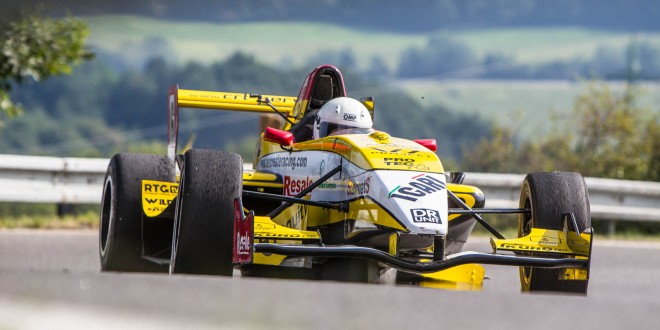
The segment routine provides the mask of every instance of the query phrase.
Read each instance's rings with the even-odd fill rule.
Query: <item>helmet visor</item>
[[[373,130],[370,128],[361,128],[353,126],[325,122],[320,124],[319,133],[319,137],[323,137],[331,135],[346,134],[366,134],[371,132]]]

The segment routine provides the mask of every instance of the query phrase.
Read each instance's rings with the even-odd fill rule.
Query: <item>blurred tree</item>
[[[0,119],[4,117],[11,117],[21,113],[21,106],[12,102],[9,95],[9,91],[15,84],[19,84],[29,78],[39,81],[53,75],[68,74],[72,71],[72,67],[93,58],[93,53],[85,47],[85,41],[89,32],[85,23],[72,17],[57,19],[45,18],[38,14],[31,14],[12,19],[3,18],[0,24],[0,64]]]
[[[465,156],[465,168],[472,171],[513,172],[553,171],[558,170],[579,172],[586,176],[639,180],[660,180],[660,116],[637,105],[636,101],[639,97],[639,93],[631,84],[621,96],[613,92],[608,85],[591,82],[587,86],[587,91],[576,99],[573,113],[569,119],[556,117],[553,121],[554,128],[549,136],[542,138],[538,142],[526,141],[515,147],[513,141],[514,130],[498,126],[490,140],[484,139]]]
[[[389,75],[389,70],[386,63],[381,56],[374,55],[371,59],[369,67],[364,74],[366,78],[371,79],[381,79]]]
[[[444,34],[438,34],[429,38],[425,47],[421,49],[414,47],[410,48],[403,52],[399,62],[398,71],[399,76],[404,77],[462,77],[472,75],[474,67],[479,65],[479,61],[472,49],[465,44],[450,37]]]

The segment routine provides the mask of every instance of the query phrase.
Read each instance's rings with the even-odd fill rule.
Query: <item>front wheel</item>
[[[170,273],[202,274],[231,276],[233,271],[232,255],[233,249],[233,224],[235,208],[235,202],[241,198],[242,188],[242,160],[238,154],[212,150],[198,150],[192,149],[185,153],[176,204],[170,268]]]
[[[526,176],[521,189],[520,202],[520,208],[526,208],[532,211],[519,215],[519,237],[528,235],[532,228],[563,230],[563,214],[574,213],[579,230],[584,230],[591,227],[591,221],[588,192],[583,177],[577,173],[553,172],[551,173],[533,173]],[[523,291],[546,291],[580,293],[587,293],[588,280],[563,280],[564,270],[532,267],[520,267],[521,286]]]

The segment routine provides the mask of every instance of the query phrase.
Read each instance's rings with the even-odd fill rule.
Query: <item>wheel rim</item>
[[[100,233],[100,246],[101,256],[105,255],[110,233],[110,223],[113,215],[112,202],[112,196],[113,190],[112,185],[112,181],[109,176],[105,183],[104,188],[101,208],[100,227],[99,225]]]
[[[529,192],[530,191],[526,190],[524,195],[520,197],[522,202],[522,207],[531,211],[527,213],[521,213],[519,217],[518,236],[521,237],[525,236],[531,233],[531,230],[533,226],[533,213],[531,200],[529,196]],[[529,291],[532,277],[533,267],[519,267],[520,278],[521,282],[521,286],[523,291]]]
[[[175,204],[175,209],[173,230],[173,234],[171,251],[171,255],[169,267],[169,273],[172,274],[175,270],[176,256],[178,244],[179,232],[180,226],[181,220],[180,222],[181,213],[183,206],[183,198],[182,198],[184,186],[184,181],[185,177],[184,172],[184,168],[181,171],[181,176],[179,182],[179,189]]]

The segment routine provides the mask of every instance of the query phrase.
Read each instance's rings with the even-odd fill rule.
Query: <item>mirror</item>
[[[264,133],[264,140],[282,145],[287,147],[292,145],[294,140],[293,135],[291,132],[281,130],[269,127],[266,127]]]
[[[360,102],[366,107],[369,112],[371,116],[372,120],[374,120],[374,109],[375,105],[374,103],[374,99],[371,95],[370,97],[367,97],[360,99]]]
[[[437,144],[435,139],[417,139],[413,141],[421,145],[434,152],[438,151],[437,150]]]

